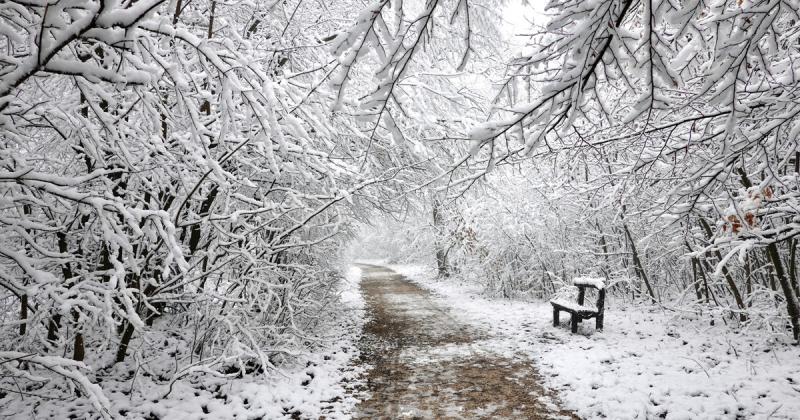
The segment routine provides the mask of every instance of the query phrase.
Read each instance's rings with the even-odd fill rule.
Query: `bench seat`
[[[587,313],[597,313],[598,311],[595,306],[587,305],[580,305],[573,301],[569,301],[562,299],[551,299],[550,303],[555,306],[559,306],[561,308],[565,311],[569,311]]]

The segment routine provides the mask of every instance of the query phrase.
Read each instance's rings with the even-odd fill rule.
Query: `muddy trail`
[[[558,408],[556,396],[542,386],[535,368],[525,358],[511,359],[493,353],[480,343],[486,338],[484,332],[473,329],[453,318],[448,309],[432,301],[430,293],[387,268],[369,265],[358,265],[362,270],[361,290],[367,306],[368,321],[360,344],[362,357],[361,362],[371,367],[366,379],[365,399],[357,407],[355,418],[370,419],[478,419],[482,418],[533,419],[577,418],[572,414]]]

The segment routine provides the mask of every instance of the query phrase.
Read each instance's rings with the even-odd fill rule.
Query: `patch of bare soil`
[[[541,385],[539,376],[530,362],[522,359],[510,359],[493,353],[480,345],[485,333],[472,329],[452,318],[448,310],[433,302],[428,291],[410,282],[397,273],[382,267],[361,265],[362,273],[361,291],[365,299],[370,319],[366,326],[361,343],[362,362],[372,367],[366,380],[365,399],[359,404],[355,418],[384,419],[453,419],[476,418],[534,419],[577,418],[574,414],[558,408],[556,396]]]

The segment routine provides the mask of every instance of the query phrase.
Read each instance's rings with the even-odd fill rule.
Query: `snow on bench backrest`
[[[576,277],[573,281],[573,285],[578,286],[585,286],[594,287],[600,290],[605,288],[604,280],[602,278],[588,277]]]

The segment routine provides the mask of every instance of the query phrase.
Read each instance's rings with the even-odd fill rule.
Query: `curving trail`
[[[446,308],[432,301],[430,293],[387,268],[369,265],[358,265],[362,270],[361,291],[366,302],[369,319],[360,344],[363,363],[371,366],[366,382],[366,398],[359,404],[355,418],[384,419],[467,419],[479,418],[532,419],[577,418],[574,414],[557,408],[555,396],[541,385],[537,372],[528,359],[510,359],[494,353],[486,343],[485,333],[455,320]]]

